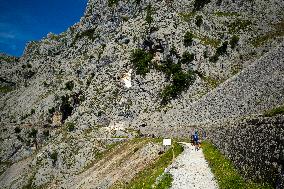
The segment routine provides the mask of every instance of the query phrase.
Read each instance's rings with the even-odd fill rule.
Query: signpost
[[[163,145],[166,146],[171,146],[172,144],[172,140],[170,139],[163,139]],[[174,148],[173,150],[174,146],[172,146],[173,159],[173,161],[175,157],[174,154]]]
[[[163,139],[163,145],[166,146],[171,146],[171,139]]]

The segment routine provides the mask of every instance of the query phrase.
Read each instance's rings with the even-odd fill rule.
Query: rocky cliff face
[[[104,150],[108,143],[91,142],[90,138],[128,137],[138,135],[132,128],[173,125],[172,117],[200,99],[210,91],[254,62],[283,41],[283,1],[248,0],[236,1],[226,0],[198,1],[172,0],[158,1],[122,1],[90,0],[82,19],[60,35],[50,34],[42,40],[28,44],[22,57],[18,60],[1,58],[0,82],[1,86],[0,111],[1,123],[1,164],[3,172],[16,161],[27,161],[32,170],[19,176],[23,178],[30,177],[36,186],[47,185],[55,176],[62,180],[72,174],[79,172],[95,158],[96,152]],[[28,183],[12,176],[5,180],[5,186],[17,187]],[[55,152],[58,165],[54,164],[52,158]],[[188,117],[185,111],[180,117]],[[171,113],[163,119],[166,112]],[[51,173],[55,169],[59,172]]]

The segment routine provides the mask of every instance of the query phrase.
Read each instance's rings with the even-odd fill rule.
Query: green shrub
[[[203,53],[204,60],[205,59],[209,57],[208,55],[208,51],[206,49]]]
[[[53,166],[55,164],[58,159],[58,153],[56,152],[54,152],[50,154],[50,158],[51,158],[53,162]]]
[[[19,135],[17,135],[17,139],[21,142],[24,143],[26,141]]]
[[[30,115],[31,113],[31,115],[35,114],[35,109],[31,109]]]
[[[137,4],[140,4],[142,0],[135,0],[136,5]]]
[[[13,89],[13,88],[9,86],[0,86],[0,93],[8,93],[14,90]]]
[[[32,66],[29,62],[27,65],[28,68],[32,68]]]
[[[221,45],[223,46],[218,47],[216,51],[216,53],[218,56],[223,55],[227,53],[228,42],[226,41]]]
[[[48,87],[48,85],[46,81],[43,82],[44,87]]]
[[[127,16],[121,16],[122,20],[125,22],[127,22],[129,19],[129,17]]]
[[[21,132],[21,128],[17,127],[14,129],[15,133],[17,133],[17,134]]]
[[[43,133],[44,137],[47,138],[48,138],[50,134],[49,131],[50,130],[44,130]]]
[[[114,5],[118,5],[119,0],[108,0],[108,5],[109,7],[113,7]]]
[[[87,87],[89,87],[95,75],[96,74],[92,73],[91,74],[88,78],[86,83]]]
[[[69,82],[65,83],[65,89],[68,90],[72,91],[74,87],[74,85],[75,85],[73,81],[67,81]]]
[[[68,122],[70,123],[66,123],[67,130],[70,132],[74,131],[75,129],[75,124],[72,122]]]
[[[222,0],[217,0],[216,5],[219,6],[222,4]]]
[[[55,111],[55,108],[53,107],[49,109],[48,110],[49,114],[53,115]]]
[[[210,3],[211,0],[195,0],[194,5],[194,9],[192,10],[197,11],[199,11],[204,8],[205,5],[209,3]]]
[[[181,64],[179,63],[177,64],[173,63],[172,59],[168,58],[167,58],[165,62],[162,62],[164,63],[156,68],[160,71],[161,71],[166,74],[166,75],[169,79],[174,73],[180,72],[182,71],[181,66]]]
[[[146,9],[146,19],[145,17],[146,22],[150,25],[153,21],[153,17],[152,16],[153,12],[151,4],[149,4]]]
[[[209,58],[209,61],[215,63],[219,60],[219,55],[218,57],[215,53],[215,55]]]
[[[75,36],[71,45],[72,47],[76,42],[77,40],[81,38],[86,37],[93,41],[97,38],[97,34],[96,36],[94,35],[96,30],[96,28],[90,28],[92,29],[88,29],[80,33],[77,33]]]
[[[215,62],[214,63],[218,61],[219,60],[219,56],[223,55],[227,53],[228,42],[226,40],[221,46],[217,48],[215,55],[209,58],[210,63],[211,62]]]
[[[60,111],[62,114],[62,122],[63,122],[72,114],[73,108],[71,105],[70,100],[69,102],[69,97],[67,94],[66,96],[62,96],[61,99],[62,103],[60,107]]]
[[[188,71],[187,73],[182,71],[180,71],[175,73],[174,73],[172,77],[172,84],[167,86],[162,92],[161,95],[162,99],[162,103],[164,104],[168,103],[171,99],[176,98],[180,93],[188,88],[195,80],[195,75],[193,71]]]
[[[203,21],[202,17],[203,16],[200,15],[196,16],[196,22],[195,22],[198,27],[200,27],[202,25]]]
[[[38,132],[39,131],[34,128],[33,127],[29,134],[29,137],[34,138],[36,138]]]
[[[162,99],[162,103],[165,104],[169,102],[176,94],[176,90],[174,86],[173,85],[170,85],[166,86],[163,90],[161,94]]]
[[[172,82],[175,87],[174,89],[179,93],[180,92],[181,92],[187,88],[188,88],[189,85],[192,84],[195,78],[193,72],[191,71],[186,72],[188,73],[181,71],[183,72],[178,72],[174,74],[172,80],[173,80]]]
[[[130,60],[136,72],[136,74],[144,76],[150,71],[150,63],[153,57],[154,56],[150,53],[142,49],[137,49],[133,51],[132,50],[131,59],[132,60]]]
[[[184,52],[180,61],[182,64],[187,64],[191,63],[194,59],[194,54],[190,53],[186,51],[187,52]]]
[[[97,115],[98,117],[103,116],[101,115],[105,113],[104,112],[100,110],[100,112],[99,110]]]
[[[192,45],[194,35],[190,32],[188,30],[184,36],[184,46],[187,47]]]
[[[170,55],[176,55],[174,56],[179,57],[179,55],[177,51],[175,46],[173,46],[170,50]]]
[[[239,41],[239,37],[235,35],[233,35],[230,41],[230,45],[233,50],[237,45]]]

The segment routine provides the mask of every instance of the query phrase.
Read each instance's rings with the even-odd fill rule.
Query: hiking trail
[[[172,189],[218,189],[218,185],[215,179],[213,174],[210,169],[207,162],[204,157],[202,150],[196,151],[194,147],[189,143],[180,142],[184,145],[184,149],[183,153],[178,156],[174,161],[165,171],[173,175]]]

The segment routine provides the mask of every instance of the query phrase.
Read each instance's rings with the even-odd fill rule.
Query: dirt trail
[[[183,153],[178,156],[171,165],[167,168],[167,172],[173,175],[172,189],[218,189],[217,183],[205,159],[203,154],[202,149],[195,151],[194,146],[188,143],[181,143],[184,145],[184,149]]]

